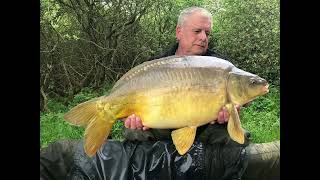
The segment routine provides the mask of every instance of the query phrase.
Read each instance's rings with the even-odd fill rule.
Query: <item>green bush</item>
[[[216,49],[216,51],[229,58],[236,66],[259,75],[276,85],[279,85],[280,75],[279,71],[280,69],[279,61],[280,57],[280,37],[279,18],[280,14],[279,9],[279,0],[257,0],[253,1],[249,0],[244,0],[240,1],[234,0],[222,0],[219,8],[214,15],[213,21],[213,31],[210,44]]]
[[[65,112],[67,111],[67,107],[61,102],[58,101],[54,99],[49,99],[48,102],[48,109],[52,112]]]
[[[68,108],[70,108],[74,107],[79,104],[81,103],[89,100],[99,96],[99,93],[94,91],[94,90],[91,89],[93,88],[83,88],[79,93],[74,96],[73,100],[69,103]]]

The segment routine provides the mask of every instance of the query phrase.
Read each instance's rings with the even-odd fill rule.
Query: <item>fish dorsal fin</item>
[[[186,127],[182,128],[172,131],[171,135],[172,137],[173,142],[177,150],[180,155],[183,155],[189,150],[193,143],[195,138],[197,128],[194,126],[190,127]]]
[[[234,104],[230,103],[226,105],[226,106],[230,114],[227,127],[228,132],[232,140],[233,140],[241,144],[244,144],[244,131],[242,127],[241,126],[240,119],[238,113]]]
[[[184,59],[179,56],[177,56],[173,55],[173,56],[164,57],[164,58],[155,59],[150,61],[146,61],[136,66],[131,69],[126,73],[116,82],[111,91],[111,92],[119,86],[125,82],[130,81],[130,79],[152,68],[156,68],[160,66],[162,66],[166,64],[174,63],[174,62],[183,60]]]

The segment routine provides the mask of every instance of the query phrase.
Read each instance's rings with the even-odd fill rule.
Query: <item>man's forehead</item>
[[[186,24],[187,25],[193,28],[207,28],[211,29],[211,24],[212,26],[211,20],[209,19],[210,18],[199,13],[196,13],[192,14],[188,19],[187,17]]]
[[[188,26],[193,29],[200,29],[211,30],[211,22],[209,21],[202,21],[204,22],[198,21],[190,21],[190,23],[188,23]]]

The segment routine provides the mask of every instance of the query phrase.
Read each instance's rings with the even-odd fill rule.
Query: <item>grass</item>
[[[41,147],[46,147],[48,144],[57,140],[66,139],[79,139],[83,137],[84,130],[83,128],[69,125],[66,121],[63,120],[63,114],[65,113],[59,112],[50,112],[52,113],[47,113],[41,116],[40,121],[40,139]]]
[[[40,121],[40,132],[41,136],[40,140],[41,148],[49,146],[47,145],[58,140],[67,139],[79,139],[83,138],[84,132],[84,128],[71,125],[63,119],[63,117],[64,113],[60,112],[56,113],[52,112],[51,113],[47,113],[41,116]],[[118,122],[114,124],[112,132],[112,138],[122,140],[123,138],[122,132],[123,126],[123,122],[119,121]]]
[[[50,99],[48,103],[48,107],[50,110],[50,112],[42,112],[40,115],[40,142],[41,148],[46,147],[51,143],[58,140],[67,139],[79,139],[83,138],[84,132],[84,128],[75,126],[70,124],[63,119],[63,115],[70,109],[75,106],[81,103],[91,99],[102,95],[107,93],[111,86],[108,86],[99,92],[95,92],[88,88],[84,88],[80,93],[76,95],[72,101],[70,102],[68,106],[64,106],[64,105],[54,100]],[[118,121],[114,124],[111,135],[113,139],[117,139],[121,140],[124,139],[122,133],[124,125],[122,121]]]
[[[250,106],[241,110],[240,118],[241,118],[242,127],[250,132],[251,134],[252,141],[258,143],[269,142],[275,140],[280,140],[280,96],[279,89],[274,87],[270,87],[270,92],[267,94],[258,98],[251,103]]]
[[[280,97],[279,88],[273,87],[271,86],[268,94],[258,98],[251,103],[249,107],[243,108],[241,110],[240,118],[242,123],[242,127],[251,133],[252,142],[262,143],[280,139]],[[42,112],[40,116],[40,139],[41,147],[46,147],[50,143],[58,140],[67,139],[79,139],[83,138],[84,132],[84,128],[71,125],[63,120],[63,114],[75,105],[106,93],[107,89],[100,92],[94,92],[89,89],[85,89],[76,95],[72,102],[67,107],[60,103],[53,100],[49,100],[48,106],[51,112]],[[122,140],[123,136],[122,132],[124,126],[122,121],[117,121],[114,125],[111,134],[112,138]]]

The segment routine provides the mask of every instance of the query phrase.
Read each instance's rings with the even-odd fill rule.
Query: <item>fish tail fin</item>
[[[244,139],[245,141],[244,135],[244,131],[242,127],[241,128],[241,124],[239,116],[235,106],[232,104],[227,104],[226,106],[230,114],[230,115],[227,127],[228,132],[232,140],[233,140],[241,144],[244,144]]]
[[[111,109],[109,103],[103,102],[97,98],[96,100],[92,100],[81,104],[75,107],[65,114],[64,118],[69,122],[76,125],[81,125],[86,127],[84,138],[84,147],[85,151],[88,156],[93,156],[103,143],[108,136],[116,119],[115,113]]]
[[[87,101],[78,105],[74,107],[64,115],[64,119],[68,122],[74,125],[86,127],[92,119],[93,119],[97,112],[97,99],[95,99],[93,100]]]
[[[85,143],[84,147],[86,154],[90,157],[94,155],[104,142],[105,140],[108,136],[110,132],[115,121],[116,120],[111,117],[113,116],[102,116],[98,115],[93,119],[87,127],[85,131]]]

